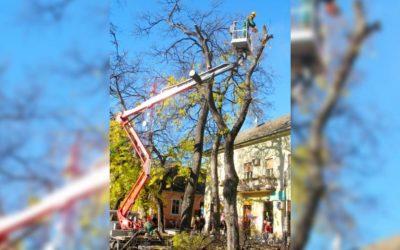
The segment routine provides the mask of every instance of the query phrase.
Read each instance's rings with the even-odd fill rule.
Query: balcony
[[[266,176],[264,175],[265,176],[254,177],[256,178],[245,179],[241,179],[239,182],[237,190],[242,193],[257,192],[265,192],[274,191],[276,190],[277,180],[275,177]]]

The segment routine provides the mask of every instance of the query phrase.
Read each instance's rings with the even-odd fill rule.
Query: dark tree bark
[[[204,133],[208,115],[209,111],[206,99],[202,99],[201,103],[202,102],[198,120],[195,132],[194,145],[194,150],[192,158],[192,167],[190,176],[186,187],[182,205],[181,219],[180,226],[180,231],[190,229],[190,226],[195,195],[199,175],[200,171],[203,149]]]
[[[252,99],[252,76],[256,68],[259,63],[266,44],[273,36],[268,34],[265,25],[263,28],[263,35],[260,47],[256,53],[252,62],[246,74],[245,83],[245,96],[243,97],[244,101],[238,114],[238,118],[230,130],[224,120],[223,115],[220,110],[216,107],[212,89],[212,80],[207,84],[208,88],[207,98],[210,110],[214,120],[217,125],[219,130],[224,132],[223,135],[225,140],[224,145],[224,164],[225,176],[223,192],[224,200],[224,212],[226,216],[227,232],[227,250],[240,250],[239,233],[239,227],[237,209],[237,188],[239,181],[234,162],[234,142],[246,118]]]
[[[356,21],[355,29],[352,35],[340,66],[336,73],[332,84],[325,99],[313,119],[310,126],[310,135],[306,147],[310,157],[310,163],[308,167],[310,171],[310,175],[307,182],[310,184],[307,189],[307,195],[302,214],[299,215],[299,219],[296,225],[295,225],[291,249],[298,250],[304,249],[308,241],[318,209],[326,189],[326,184],[323,178],[323,172],[325,167],[325,163],[323,159],[324,141],[324,130],[332,115],[333,111],[340,99],[341,94],[347,82],[355,61],[358,57],[363,43],[371,34],[380,28],[378,21],[371,24],[366,24],[364,9],[361,1],[356,0],[354,6]]]
[[[167,11],[161,15],[150,16],[145,14],[143,17],[144,21],[139,24],[137,28],[139,32],[148,34],[156,25],[163,24],[167,26],[167,33],[172,36],[178,36],[176,41],[162,51],[156,50],[157,55],[162,54],[167,60],[173,58],[183,67],[188,62],[182,61],[180,52],[171,52],[182,46],[186,47],[181,49],[186,52],[194,50],[196,57],[199,50],[204,59],[206,68],[210,69],[212,65],[212,54],[209,46],[210,42],[210,34],[220,33],[223,29],[224,25],[215,15],[214,26],[208,27],[204,30],[200,27],[195,25],[195,29],[192,29],[182,22],[179,17],[182,10],[181,4],[179,0],[173,0],[166,3],[166,7]],[[203,151],[203,146],[204,132],[207,120],[208,110],[207,100],[201,98],[199,116],[196,126],[194,138],[194,148],[192,166],[191,172],[184,196],[182,207],[180,229],[181,231],[190,228],[193,206],[201,164],[201,160]],[[210,17],[210,12],[202,13],[196,12],[196,18],[200,24],[206,19]],[[200,86],[198,91],[203,92],[206,87]]]
[[[204,83],[199,89],[203,96],[200,102],[200,110],[199,119],[196,126],[195,137],[195,147],[193,155],[192,171],[185,192],[182,208],[180,230],[186,229],[190,227],[194,198],[201,161],[203,146],[203,137],[208,113],[208,109],[213,109],[213,117],[217,124],[220,131],[224,131],[225,147],[229,152],[226,154],[224,159],[226,176],[226,184],[224,188],[225,206],[227,216],[228,236],[228,249],[240,249],[239,242],[239,230],[237,218],[236,203],[236,189],[238,182],[238,177],[234,168],[233,155],[233,144],[236,137],[245,120],[252,99],[251,95],[252,87],[252,76],[260,60],[261,55],[266,43],[273,36],[267,36],[266,27],[264,27],[264,34],[260,49],[254,54],[253,61],[246,75],[245,86],[247,93],[240,106],[240,111],[236,122],[233,126],[231,130],[228,129],[221,114],[215,106],[215,102],[213,98],[212,87],[213,82]],[[185,19],[180,19],[179,15],[184,12],[179,0],[173,0],[167,2],[166,6],[167,12],[152,18],[147,15],[142,16],[144,21],[137,27],[140,32],[148,34],[152,28],[162,23],[168,26],[167,33],[175,37],[178,32],[177,40],[163,51],[157,50],[155,55],[163,54],[168,61],[171,59],[181,64],[187,64],[187,61],[182,61],[181,54],[177,54],[176,50],[180,48],[180,51],[190,51],[195,55],[192,59],[197,59],[197,53],[201,53],[207,69],[212,68],[213,55],[221,55],[226,53],[221,46],[223,42],[217,34],[225,34],[227,26],[226,19],[222,17],[215,9],[202,14],[198,11],[191,13],[195,24],[194,29],[186,25]],[[212,21],[212,25],[208,25],[208,21]]]
[[[119,198],[116,203],[114,207],[114,208],[116,211],[119,207],[121,203],[124,199],[126,195],[125,193],[124,195]]]
[[[211,201],[212,205],[210,215],[211,215],[210,222],[211,220],[209,231],[212,227],[212,229],[216,234],[219,234],[220,218],[220,208],[219,189],[218,166],[218,151],[220,146],[221,138],[219,131],[217,131],[217,135],[213,145],[210,157],[211,173]]]
[[[139,34],[148,34],[155,26],[166,26],[163,34],[177,38],[170,45],[161,49],[154,48],[155,55],[163,57],[167,63],[176,63],[186,70],[190,64],[190,58],[194,62],[201,58],[204,59],[205,68],[210,69],[212,66],[213,54],[221,54],[222,48],[216,39],[220,39],[220,35],[225,34],[227,26],[226,19],[217,11],[218,5],[213,6],[211,10],[203,12],[197,10],[191,11],[187,8],[183,6],[179,0],[173,0],[163,3],[165,11],[161,14],[149,15],[145,13],[136,28]],[[192,158],[193,159],[191,173],[185,192],[182,206],[180,230],[189,229],[191,220],[194,200],[201,165],[201,161],[203,150],[203,144],[204,130],[207,122],[208,110],[207,100],[203,99],[199,102],[200,110],[199,117],[196,126],[194,138],[195,147]],[[199,92],[207,91],[207,86],[199,86]],[[192,20],[189,25],[185,20],[187,16],[191,16]],[[194,28],[191,27],[194,22]],[[185,57],[187,53],[189,56]]]
[[[166,186],[166,178],[172,173],[168,169],[164,176],[163,180],[160,181],[159,188],[157,194],[155,198],[157,207],[157,209],[158,231],[164,233],[165,233],[164,214],[164,204],[162,198],[162,193]],[[165,168],[166,166],[167,158],[166,156],[161,154],[161,153],[158,149],[154,144],[152,132],[150,137],[151,143],[151,147],[152,151],[156,154],[160,162],[160,165]]]
[[[224,207],[225,218],[227,227],[227,235],[228,249],[236,249],[234,250],[240,249],[239,234],[239,226],[237,210],[237,186],[239,182],[239,179],[236,172],[234,162],[234,140],[236,136],[229,134],[225,137],[225,151],[224,155],[225,171],[225,177],[223,190],[224,202],[225,206]]]
[[[192,158],[192,167],[190,177],[186,187],[183,201],[182,206],[181,218],[180,227],[180,231],[186,230],[190,229],[191,218],[192,218],[193,207],[201,165],[203,150],[204,133],[208,115],[209,111],[207,100],[204,96],[205,96],[204,91],[208,90],[206,86],[205,85],[198,87],[201,95],[201,106],[196,128],[195,131],[194,150]],[[208,70],[212,67],[212,55],[209,48],[208,43],[208,39],[203,36],[202,31],[199,26],[195,25],[196,32],[189,32],[200,41],[203,56]],[[187,31],[184,33],[188,33]]]
[[[156,199],[157,206],[158,224],[158,231],[164,233],[165,233],[164,216],[164,208],[163,210],[164,205],[162,199],[158,197]],[[161,195],[162,192],[158,193]]]
[[[119,47],[119,43],[115,29],[117,29],[112,23],[110,29],[110,34],[112,37],[112,42],[114,46],[115,50],[111,57],[110,62],[110,84],[109,88],[110,92],[110,95],[116,98],[123,111],[127,110],[127,105],[125,99],[127,97],[131,97],[131,92],[136,92],[137,86],[135,86],[134,76],[140,72],[140,60],[131,63],[127,61],[127,53],[121,53]],[[144,94],[142,97],[146,96]]]

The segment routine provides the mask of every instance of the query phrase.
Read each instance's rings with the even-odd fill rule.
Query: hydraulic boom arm
[[[150,175],[151,161],[150,156],[142,142],[129,121],[129,117],[143,112],[147,109],[152,107],[156,104],[161,102],[180,93],[190,89],[196,85],[208,80],[213,77],[233,69],[237,66],[237,62],[232,64],[222,64],[198,75],[193,71],[190,72],[191,79],[189,79],[176,85],[166,88],[163,92],[148,99],[135,108],[117,114],[116,120],[121,124],[129,137],[136,153],[140,159],[142,166],[141,174],[123,202],[117,212],[118,218],[122,229],[133,229],[133,224],[127,217],[129,211],[134,204],[141,190],[144,186]]]

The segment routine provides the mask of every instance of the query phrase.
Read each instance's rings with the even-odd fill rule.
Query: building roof
[[[268,122],[257,125],[257,127],[254,127],[240,133],[238,135],[235,140],[235,145],[237,145],[259,139],[264,137],[271,136],[280,132],[286,131],[290,130],[291,126],[291,121],[289,113],[276,119]]]
[[[168,191],[179,192],[184,193],[186,188],[187,182],[183,176],[177,176],[178,172],[178,167],[176,167],[172,162],[167,164],[171,165],[167,167],[166,166],[167,171],[167,175],[174,178],[172,185],[168,188],[164,188],[164,191]],[[195,193],[198,194],[204,194],[205,192],[205,184],[203,183],[197,183],[197,185]],[[198,175],[202,175],[201,171]],[[205,178],[205,176],[202,177]]]
[[[387,239],[385,239],[376,243],[370,245],[364,248],[361,249],[364,250],[396,250],[400,249],[400,236],[397,235]]]
[[[177,177],[174,181],[170,188],[163,189],[166,191],[171,191],[184,193],[187,183],[183,177]],[[198,183],[197,186],[195,193],[198,194],[204,194],[205,192],[205,184],[201,183]]]
[[[245,145],[257,140],[268,137],[272,136],[281,132],[290,131],[291,127],[291,121],[290,114],[288,114],[271,121],[259,124],[255,127],[251,128],[239,133],[235,140],[234,147]],[[222,143],[218,151],[224,151],[224,144]],[[211,149],[205,150],[205,155],[210,155]]]

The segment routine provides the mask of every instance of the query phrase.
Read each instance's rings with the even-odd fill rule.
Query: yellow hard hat
[[[254,11],[250,13],[252,14],[250,15],[256,16],[256,12]]]

